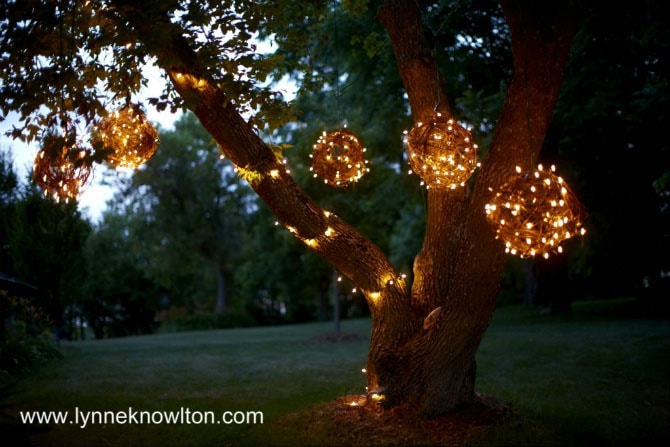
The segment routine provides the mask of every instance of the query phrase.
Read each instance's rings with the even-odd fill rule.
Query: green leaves
[[[372,32],[364,39],[363,47],[367,53],[368,57],[372,58],[378,54],[382,51],[384,47],[388,45],[388,41],[379,33]]]
[[[145,65],[153,60],[157,48],[169,48],[175,36],[183,37],[197,56],[199,66],[207,72],[202,74],[221,87],[241,113],[257,116],[256,122],[265,121],[271,130],[287,122],[290,110],[284,99],[269,87],[270,76],[284,58],[257,54],[256,38],[259,32],[270,31],[274,19],[270,13],[281,9],[281,2],[221,1],[199,0],[180,2],[175,0],[162,2],[114,0],[83,1],[79,0],[47,0],[42,2],[10,1],[0,13],[0,117],[5,117],[13,111],[18,112],[21,121],[11,133],[13,137],[28,141],[40,138],[43,130],[59,122],[70,121],[84,127],[90,126],[109,109],[114,109],[135,98],[146,81],[143,72]],[[159,110],[175,110],[186,105],[169,87],[162,94],[147,101]],[[167,50],[159,63],[168,68],[179,59],[170,57]],[[131,17],[142,22],[144,31],[139,32]]]
[[[271,145],[269,146],[278,160],[282,160],[284,157],[283,151],[292,147],[294,146],[290,144],[280,144],[278,145]]]

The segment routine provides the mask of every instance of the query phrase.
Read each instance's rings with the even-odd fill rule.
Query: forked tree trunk
[[[485,221],[484,206],[494,191],[513,175],[516,165],[529,170],[537,159],[560,88],[563,71],[576,28],[575,9],[566,2],[535,2],[531,0],[512,0],[502,3],[512,37],[514,70],[494,137],[473,189],[443,192],[429,189],[427,224],[423,247],[415,260],[413,285],[410,297],[416,320],[400,328],[393,327],[373,313],[374,326],[368,364],[368,387],[382,396],[389,406],[405,404],[427,416],[434,416],[474,400],[475,353],[492,316],[505,259],[502,247]],[[433,49],[427,44],[418,3],[414,0],[386,2],[377,15],[388,31],[415,121],[425,121],[436,109],[446,112],[446,95],[435,74],[437,70]]]
[[[429,189],[427,225],[423,247],[415,260],[414,279],[411,289],[375,244],[336,216],[320,208],[297,185],[281,163],[228,102],[226,96],[205,74],[195,53],[167,17],[148,16],[141,0],[117,0],[127,21],[135,27],[146,46],[155,54],[159,66],[166,70],[176,90],[235,165],[255,174],[250,184],[288,230],[350,279],[365,294],[372,316],[371,344],[367,363],[368,391],[382,397],[387,406],[406,405],[427,416],[435,416],[472,401],[474,393],[474,356],[493,313],[505,254],[485,220],[484,206],[491,194],[513,174],[516,164],[528,169],[536,159],[551,117],[575,28],[570,2],[522,0],[509,0],[503,4],[513,38],[514,72],[491,146],[473,188],[444,192]],[[379,17],[389,33],[415,121],[425,120],[437,105],[444,109],[447,103],[445,94],[436,78],[436,63],[432,49],[426,43],[418,2],[414,0],[389,0],[379,10]],[[159,35],[152,31],[161,28]]]

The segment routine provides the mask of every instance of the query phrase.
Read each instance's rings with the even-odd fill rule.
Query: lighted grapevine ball
[[[95,127],[93,139],[107,149],[111,150],[106,160],[112,167],[136,168],[151,158],[158,148],[159,136],[157,131],[142,112],[138,106],[130,105],[108,115]]]
[[[73,138],[67,139],[61,136],[50,135],[45,138],[43,146],[37,154],[34,161],[32,177],[34,182],[43,190],[45,195],[49,195],[57,201],[63,200],[66,202],[70,199],[76,199],[88,181],[92,172],[92,166],[87,160],[90,151],[75,143]]]
[[[583,210],[580,203],[563,179],[555,174],[555,165],[548,170],[544,169],[542,165],[538,165],[537,169],[529,174],[523,174],[520,167],[516,168],[517,174],[505,184],[500,189],[485,207],[487,221],[496,230],[496,237],[505,243],[505,252],[523,257],[541,256],[548,258],[551,252],[562,252],[561,243],[576,235],[584,235],[586,231],[582,223]]]
[[[408,160],[412,170],[420,176],[423,184],[428,188],[453,189],[464,185],[478,166],[477,157],[477,145],[472,141],[470,132],[452,118],[448,118],[438,113],[428,122],[418,122],[409,132],[406,139],[408,150]]]
[[[314,177],[321,177],[326,184],[336,187],[345,187],[354,182],[358,181],[363,175],[369,171],[364,155],[366,151],[355,134],[345,129],[340,129],[328,133],[324,131],[313,148],[313,152],[309,155],[312,159],[312,165],[310,169],[314,173]]]

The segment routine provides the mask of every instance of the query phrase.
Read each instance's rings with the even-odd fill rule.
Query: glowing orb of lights
[[[464,127],[454,120],[437,113],[430,122],[418,122],[409,132],[406,139],[408,151],[408,160],[412,170],[420,176],[426,188],[447,189],[453,189],[464,185],[478,166],[477,157],[477,145],[471,141],[471,133]]]
[[[501,187],[490,202],[485,205],[486,219],[495,230],[497,238],[505,243],[505,252],[525,258],[539,255],[548,258],[550,252],[563,252],[560,243],[578,234],[583,236],[586,231],[582,224],[582,207],[575,195],[568,187],[563,179],[555,174],[555,166],[552,165],[550,170],[545,170],[541,164],[532,174],[523,174],[520,167],[516,167],[517,175]]]
[[[91,152],[87,149],[83,148],[75,143],[69,145],[65,138],[51,135],[45,138],[44,145],[37,154],[34,161],[32,176],[34,182],[43,190],[45,195],[51,196],[56,201],[64,200],[67,204],[69,199],[76,199],[88,181],[92,172],[92,166],[87,159]]]
[[[108,155],[106,161],[113,167],[136,168],[151,158],[158,148],[159,136],[157,131],[142,112],[138,106],[129,105],[105,117],[94,129],[93,140],[111,151]]]
[[[321,177],[326,184],[336,187],[345,187],[354,182],[358,181],[363,175],[369,171],[364,155],[366,151],[355,134],[345,129],[339,129],[328,133],[324,131],[313,147],[313,151],[310,155],[312,162],[310,170],[314,173],[314,177]]]

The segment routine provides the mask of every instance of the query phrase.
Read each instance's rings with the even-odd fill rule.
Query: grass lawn
[[[65,358],[22,378],[2,400],[3,446],[10,433],[22,440],[16,445],[216,445],[220,446],[299,445],[328,445],[329,420],[313,425],[314,415],[339,396],[364,393],[365,378],[360,369],[365,365],[370,325],[369,319],[343,321],[343,332],[363,334],[362,339],[342,342],[316,342],[313,338],[332,330],[332,324],[319,324],[168,334],[72,343],[64,345]],[[579,314],[569,317],[546,317],[526,308],[506,307],[498,311],[478,353],[478,391],[507,400],[515,412],[506,422],[471,438],[471,445],[661,445],[670,439],[670,334],[667,320],[615,319]],[[225,411],[263,411],[263,424],[230,425],[220,424],[179,425],[97,424],[81,428],[75,424],[32,426],[19,424],[19,411],[106,411],[126,411],[130,408],[147,411],[212,411],[218,416]]]

